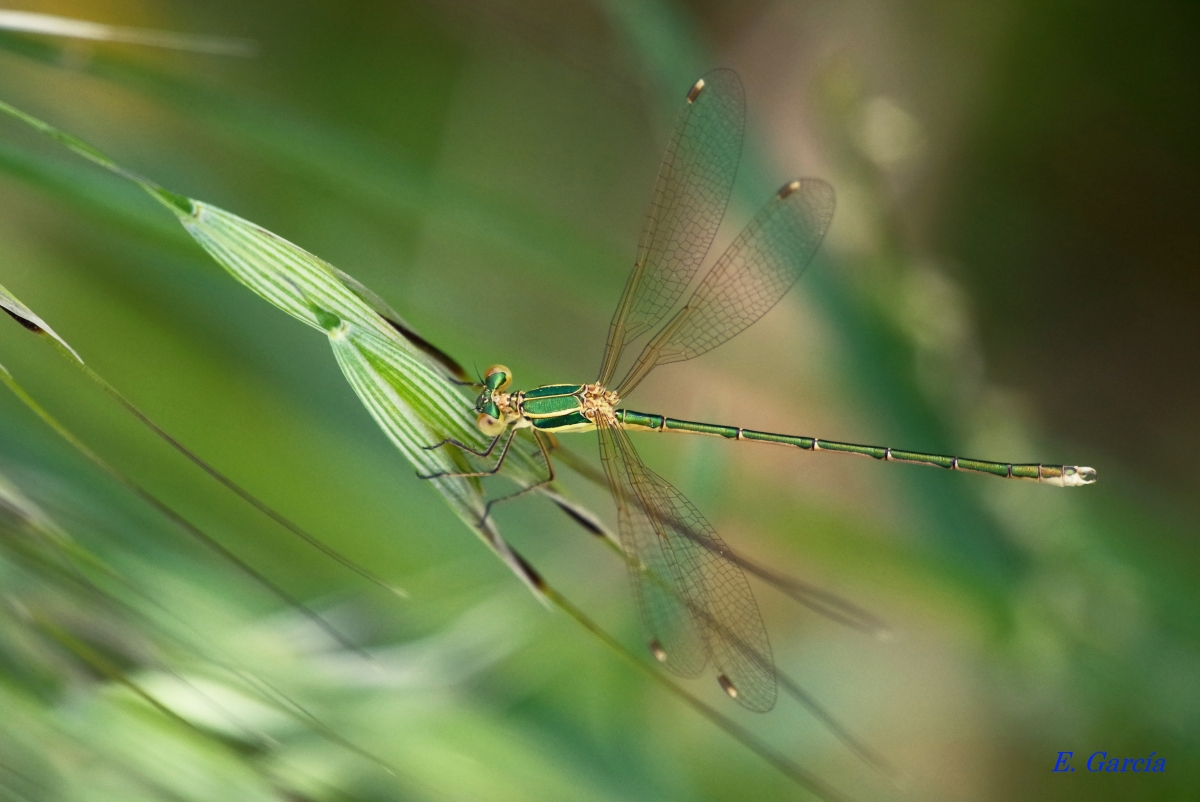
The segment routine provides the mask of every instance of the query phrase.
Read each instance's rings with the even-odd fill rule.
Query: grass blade
[[[14,395],[59,435],[91,462],[150,505],[187,534],[202,543],[285,603],[299,611],[342,646],[367,657],[359,647],[314,611],[243,560],[214,538],[189,521],[168,505],[93,451],[44,408],[20,385],[6,368],[0,365],[0,379]]]
[[[0,284],[0,307],[24,327],[36,333],[43,333],[49,336],[70,356],[82,366],[83,360],[75,350],[43,320],[17,299],[4,287]]]
[[[123,43],[217,55],[252,57],[256,51],[255,42],[245,39],[187,34],[151,29],[110,25],[55,15],[11,10],[0,10],[0,30],[85,40]]]

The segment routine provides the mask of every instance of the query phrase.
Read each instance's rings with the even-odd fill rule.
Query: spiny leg
[[[552,483],[556,475],[545,443],[542,434],[533,428],[532,433],[538,445],[547,469],[547,477],[533,484],[527,486],[509,495],[491,500],[486,504],[484,514],[481,520],[481,524],[487,521],[490,516],[492,507],[496,504],[514,499],[536,489]]]
[[[488,470],[456,473],[457,472],[441,472],[425,475],[417,473],[418,478],[427,480],[437,478],[462,478],[488,476],[497,474],[502,467],[506,458],[517,430],[512,428],[494,467]],[[496,444],[503,437],[502,433],[496,437],[486,451],[482,453],[473,450],[454,440],[442,441],[449,442],[473,454],[483,457],[489,456]]]
[[[486,458],[491,454],[497,444],[503,436],[503,432],[495,437],[484,451],[477,451],[469,445],[461,442],[453,438],[447,438],[434,445],[422,446],[422,450],[435,450],[446,445],[453,445],[462,450],[481,458]]]

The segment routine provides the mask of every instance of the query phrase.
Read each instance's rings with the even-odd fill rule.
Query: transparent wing
[[[832,187],[820,179],[803,179],[786,184],[757,214],[714,265],[687,302],[648,344],[615,392],[624,398],[657,365],[692,359],[724,343],[761,318],[785,295],[814,257],[833,216],[835,199]]]
[[[636,261],[613,319],[598,380],[602,385],[612,378],[625,345],[660,322],[681,297],[704,260],[720,225],[733,185],[741,149],[744,121],[744,92],[737,74],[729,70],[716,70],[705,75],[689,93],[688,101],[680,115],[664,156],[638,248]]]
[[[644,621],[658,647],[656,656],[674,673],[695,677],[711,658],[717,670],[737,693],[730,693],[739,703],[757,712],[772,709],[776,698],[776,679],[768,636],[748,582],[739,566],[725,556],[730,552],[706,519],[686,497],[642,463],[625,431],[600,425],[601,456],[618,506],[618,523],[623,546],[646,570],[631,566],[630,576]]]
[[[636,564],[628,564],[630,581],[644,625],[653,640],[651,646],[660,662],[675,674],[687,677],[697,677],[707,664],[708,654],[703,632],[687,606],[687,601],[703,594],[703,589],[688,572],[662,534],[643,508],[653,509],[654,496],[643,499],[645,485],[617,438],[625,433],[611,427],[602,425],[598,427],[601,459],[617,506],[619,533],[622,547],[626,554],[645,569],[640,571]]]

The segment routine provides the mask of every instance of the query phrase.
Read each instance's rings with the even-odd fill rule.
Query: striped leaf
[[[191,236],[237,280],[276,307],[328,336],[337,362],[370,415],[422,476],[471,470],[463,452],[455,447],[427,448],[449,437],[480,448],[485,442],[475,423],[470,403],[447,378],[446,368],[427,355],[431,345],[422,349],[400,333],[412,331],[378,296],[323,260],[259,226],[212,205],[176,194],[122,167],[85,142],[0,101],[0,110],[34,127],[89,160],[137,184],[174,213]],[[521,562],[513,555],[490,520],[483,520],[485,509],[483,488],[478,479],[445,476],[429,480],[455,511],[532,589],[534,584]],[[28,327],[42,330],[70,349],[48,326],[16,299],[0,289],[0,306]],[[531,483],[539,471],[529,454],[514,448],[505,464],[505,473],[521,483]]]

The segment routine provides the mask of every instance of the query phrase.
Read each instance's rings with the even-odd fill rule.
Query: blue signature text
[[[1107,752],[1097,751],[1090,756],[1086,762],[1087,772],[1164,772],[1166,764],[1165,757],[1155,757],[1156,752],[1152,752],[1146,757],[1109,757]],[[1055,772],[1075,772],[1075,767],[1070,763],[1074,753],[1069,751],[1059,752],[1053,770]]]

